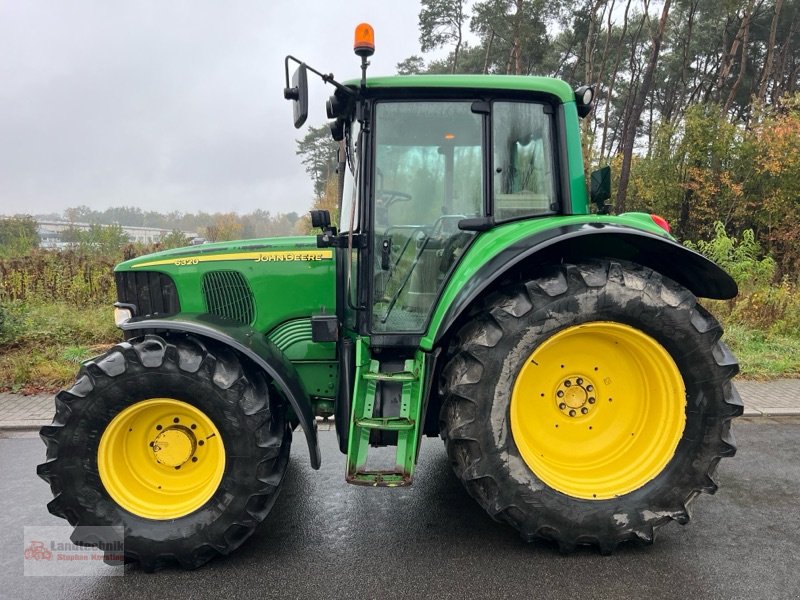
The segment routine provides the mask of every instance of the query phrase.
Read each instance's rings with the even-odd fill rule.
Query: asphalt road
[[[270,515],[253,537],[232,556],[216,560],[196,572],[164,571],[150,575],[128,565],[124,577],[23,577],[23,526],[62,524],[45,510],[50,490],[34,473],[35,465],[43,456],[44,447],[37,438],[0,438],[0,598],[242,598],[250,597],[337,598],[603,598],[797,598],[800,594],[800,443],[800,418],[761,419],[739,419],[735,430],[740,449],[737,457],[722,462],[717,478],[722,487],[715,497],[702,496],[693,503],[693,520],[686,528],[673,523],[660,530],[654,547],[625,546],[607,558],[588,548],[564,557],[550,544],[524,544],[509,527],[492,522],[466,494],[451,473],[440,441],[425,439],[415,485],[399,490],[356,488],[343,482],[343,458],[335,449],[334,432],[322,432],[323,468],[318,473],[310,470],[301,435],[296,437],[286,484]]]

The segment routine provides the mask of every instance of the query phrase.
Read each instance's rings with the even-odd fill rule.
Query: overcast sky
[[[0,0],[0,214],[61,212],[69,206],[86,205],[99,210],[125,204],[162,212],[233,211],[244,213],[260,208],[274,212],[306,211],[313,199],[312,185],[295,152],[295,140],[305,132],[293,129],[290,103],[283,99],[285,54],[297,56],[322,72],[333,72],[339,81],[358,76],[359,59],[352,53],[353,28],[364,20],[375,26],[377,48],[370,74],[393,74],[396,63],[419,50],[417,23],[419,4],[416,0],[229,0],[137,1],[87,0]],[[333,89],[312,78],[309,124],[318,125],[326,121],[324,102]]]

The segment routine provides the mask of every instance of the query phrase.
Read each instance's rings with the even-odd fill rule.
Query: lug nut
[[[594,404],[596,400],[595,399],[594,397],[589,397],[588,400],[589,404]]]
[[[576,384],[579,385],[581,385],[583,383],[583,379],[581,378],[577,378],[576,380]]]
[[[562,398],[564,396],[564,392],[560,390],[557,393],[557,397]]]
[[[588,409],[586,407],[582,407],[581,409],[581,413],[585,415],[586,414],[588,413]]]
[[[566,387],[570,387],[571,386],[571,382],[570,380],[566,380],[564,383],[565,388]]]
[[[570,410],[569,412],[569,416],[572,417],[576,416],[576,411],[574,410]]]
[[[560,409],[562,410],[566,409],[566,404],[564,403],[560,403],[559,406]]]
[[[593,391],[593,386],[591,384],[586,386],[586,390],[589,392]]]

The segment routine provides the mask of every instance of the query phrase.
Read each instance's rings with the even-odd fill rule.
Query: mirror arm
[[[289,82],[289,61],[292,60],[298,65],[305,65],[306,69],[317,75],[322,79],[324,83],[329,83],[341,91],[353,97],[356,97],[356,92],[336,81],[333,74],[325,74],[320,72],[291,55],[287,55],[285,58],[285,94],[292,89]]]

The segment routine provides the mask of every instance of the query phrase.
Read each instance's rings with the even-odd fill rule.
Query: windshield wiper
[[[407,273],[398,289],[390,301],[385,314],[381,319],[381,323],[385,324],[396,303],[409,280],[417,265],[431,238],[431,237],[424,233],[425,238],[417,251],[414,259]]]

